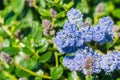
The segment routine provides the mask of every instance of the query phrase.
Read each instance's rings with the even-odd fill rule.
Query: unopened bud
[[[113,27],[113,31],[118,32],[120,28],[118,27],[120,26],[114,25]]]
[[[55,34],[55,30],[54,29],[50,31],[50,35],[54,36],[53,35]]]
[[[1,60],[5,61],[6,62],[11,62],[12,61],[12,57],[10,57],[7,53],[3,52],[1,52],[0,56]]]
[[[23,78],[19,78],[19,80],[26,80]]]
[[[99,3],[97,6],[95,11],[99,13],[103,12],[104,8],[104,7],[103,3]]]
[[[54,18],[56,17],[57,13],[52,7],[50,10],[51,17]]]

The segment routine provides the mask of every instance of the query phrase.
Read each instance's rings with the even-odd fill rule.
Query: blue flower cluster
[[[79,26],[82,26],[83,24],[83,15],[79,10],[72,8],[71,10],[67,12],[68,19],[70,23],[75,24]]]
[[[63,31],[62,29],[61,31],[57,33],[57,35],[54,40],[59,50],[66,53],[69,53],[77,51],[78,48],[83,45],[83,40],[81,38],[78,27],[75,25],[68,22],[67,21],[63,27]]]
[[[68,68],[73,71],[82,71],[84,74],[89,75],[87,74],[91,75],[93,73],[99,73],[101,70],[100,62],[101,60],[101,55],[97,53],[99,52],[95,51],[94,53],[94,51],[86,46],[84,49],[81,49],[76,52],[75,53],[73,56],[65,56],[63,62],[64,65]]]
[[[77,51],[79,48],[80,47],[87,42],[95,41],[101,44],[103,44],[108,41],[110,42],[114,41],[113,40],[114,35],[112,30],[113,22],[109,17],[104,17],[99,20],[98,25],[94,26],[88,26],[84,27],[82,26],[83,22],[83,16],[80,11],[72,8],[69,12],[68,10],[67,17],[68,15],[68,21],[64,24],[63,28],[64,29],[57,33],[57,34],[54,40],[59,50],[59,51],[67,53],[71,53]]]
[[[120,61],[119,56],[120,58],[120,52],[115,51],[109,54],[101,55],[96,51],[95,51],[87,46],[85,45],[88,45],[92,41],[96,42],[100,44],[103,44],[107,42],[113,42],[114,34],[112,30],[113,22],[109,17],[104,17],[99,19],[98,24],[94,26],[83,26],[84,22],[83,21],[83,16],[81,12],[78,10],[73,8],[67,13],[68,19],[64,25],[62,30],[58,32],[55,38],[54,37],[54,42],[55,42],[57,47],[60,52],[69,53],[74,54],[71,56],[65,56],[63,62],[63,63],[68,69],[76,71],[82,71],[84,74],[89,75],[93,74],[94,73],[100,73],[102,69],[103,70],[107,73],[117,69],[120,69],[120,67],[117,67],[120,65]]]
[[[116,51],[112,52],[108,53],[110,54],[106,54],[102,56],[100,64],[102,69],[107,73],[111,72],[115,70],[119,70],[120,68],[120,52]]]
[[[114,71],[115,70],[119,70],[120,68],[120,52],[116,51],[114,51],[110,53],[102,55],[100,55],[96,50],[95,52],[91,49],[85,49],[83,50],[78,51],[72,56],[65,56],[63,62],[64,66],[65,66],[71,70],[72,71],[81,71],[86,75],[90,75],[94,73],[100,73],[102,69],[103,70],[104,70],[106,74]]]
[[[101,44],[102,44],[108,41],[111,42],[113,42],[113,39],[114,35],[112,29],[113,25],[113,21],[108,17],[104,17],[100,19],[99,20],[98,25],[95,27],[94,27],[93,31],[94,29],[93,40],[100,43]]]

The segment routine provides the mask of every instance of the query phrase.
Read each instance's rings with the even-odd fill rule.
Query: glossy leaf
[[[46,62],[51,58],[52,54],[51,52],[47,52],[43,54],[42,54],[39,60],[41,62]]]
[[[63,70],[61,66],[57,67],[55,67],[51,68],[50,73],[50,74],[53,80],[54,79],[59,79],[63,73]]]
[[[6,48],[2,48],[1,47],[0,52],[5,52],[9,54],[10,55],[14,55],[18,53],[19,52],[19,48],[11,47],[4,47]]]

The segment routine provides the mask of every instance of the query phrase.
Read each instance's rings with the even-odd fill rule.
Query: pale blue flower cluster
[[[86,75],[90,75],[94,73],[100,73],[102,69],[103,70],[104,70],[106,74],[107,74],[114,71],[115,70],[119,70],[120,68],[120,52],[116,51],[114,51],[110,53],[102,55],[100,55],[97,51],[93,51],[92,49],[85,48],[87,49],[80,50],[76,52],[73,56],[65,56],[63,62],[64,66],[65,66],[72,71],[80,71],[84,73]]]
[[[101,56],[102,55],[98,54],[99,53],[95,51],[95,52],[91,49],[86,46],[85,48],[81,49],[76,52],[75,53],[73,56],[65,56],[63,62],[64,66],[65,66],[72,71],[81,71],[85,74],[88,75],[86,74],[99,73],[101,70],[100,62],[101,60]]]
[[[80,38],[79,32],[77,31],[79,31],[76,25],[72,24],[68,22],[67,21],[64,25],[63,30],[61,30],[61,31],[57,33],[57,35],[54,40],[59,50],[66,53],[69,53],[77,51],[78,48],[82,45],[83,45],[83,40],[81,39]]]
[[[79,26],[82,26],[83,24],[83,15],[79,10],[72,8],[71,10],[67,12],[68,20],[70,23],[75,24]]]
[[[113,25],[113,21],[108,17],[104,17],[100,19],[99,20],[98,25],[94,27],[93,31],[94,29],[93,40],[99,42],[101,44],[102,44],[108,41],[111,42],[113,42],[113,39],[114,35],[112,29]]]
[[[119,70],[120,68],[120,52],[116,51],[112,52],[108,54],[106,54],[102,56],[100,64],[102,69],[107,73],[111,72],[115,70]]]
[[[115,51],[110,54],[101,55],[96,51],[86,46],[92,42],[97,42],[95,43],[103,44],[107,42],[113,42],[113,39],[114,35],[112,30],[113,22],[109,17],[104,17],[99,19],[98,24],[94,26],[83,26],[84,22],[83,21],[83,16],[81,12],[78,10],[73,8],[67,13],[68,19],[64,25],[62,30],[58,32],[55,38],[54,37],[54,42],[55,42],[57,47],[60,52],[69,53],[73,54],[71,55],[73,56],[65,56],[63,62],[63,63],[68,69],[76,71],[81,71],[85,74],[87,75],[95,73],[100,73],[102,69],[103,70],[107,73],[116,70],[120,69],[119,65],[120,67],[120,52]]]
[[[58,49],[59,49],[59,51],[67,53],[71,53],[77,51],[79,48],[80,47],[87,42],[95,41],[101,44],[103,44],[108,41],[111,42],[113,41],[113,37],[114,37],[112,29],[113,23],[113,21],[108,17],[104,17],[100,19],[99,20],[98,25],[94,26],[87,26],[85,27],[81,26],[83,23],[83,16],[80,11],[72,8],[69,12],[68,10],[67,17],[68,15],[68,21],[64,24],[63,28],[64,29],[57,33],[57,34],[54,40],[56,44]]]

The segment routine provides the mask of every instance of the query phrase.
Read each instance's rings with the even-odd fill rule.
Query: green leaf
[[[115,47],[116,50],[120,50],[120,45],[116,46]]]
[[[40,22],[34,21],[33,21],[31,26],[32,28],[31,36],[34,40],[35,43],[39,41],[41,39],[42,35],[42,29],[40,24],[38,23]],[[37,44],[38,44],[39,43],[37,43]]]
[[[5,39],[3,43],[3,47],[9,47],[10,45],[10,40],[9,39]]]
[[[28,10],[27,14],[26,15],[22,20],[23,21],[30,23],[28,24],[32,23],[33,19],[33,17],[32,10]]]
[[[39,69],[36,73],[43,75],[44,75],[44,71],[40,69],[40,71]],[[40,77],[35,77],[35,80],[44,80]]]
[[[68,76],[68,80],[80,80],[80,79],[77,74],[76,71],[72,71]]]
[[[120,19],[120,8],[118,8],[113,11],[112,12],[113,16],[114,16]]]
[[[6,6],[3,12],[3,16],[9,15],[7,14],[9,13],[13,10],[11,5],[7,6]]]
[[[21,69],[17,68],[15,70],[15,74],[19,77],[27,77],[31,75],[27,72]]]
[[[120,78],[117,78],[117,80],[120,80]]]
[[[40,58],[39,61],[42,62],[46,62],[51,58],[52,54],[51,52],[45,52],[47,53],[43,53]]]
[[[36,66],[37,60],[38,59],[34,56],[31,58],[30,59],[27,64],[28,64],[28,68],[27,66],[28,69],[32,69],[38,66]]]
[[[23,47],[22,50],[25,54],[29,54],[29,55],[33,54],[32,50],[28,47]]]
[[[13,55],[17,54],[20,50],[18,48],[12,47],[4,47],[6,48],[1,48],[0,51],[1,53],[2,51],[8,53],[9,55]]]
[[[59,60],[60,63],[63,64],[63,61],[64,57],[60,57]]]
[[[24,67],[30,69],[32,69],[36,67],[37,59],[35,56],[30,57],[32,58],[26,59],[21,60],[20,64]]]
[[[86,13],[88,14],[90,10],[90,8],[88,4],[87,0],[82,0],[80,1],[82,2],[78,3],[77,8],[80,9],[81,12]]]
[[[53,80],[54,79],[59,79],[63,73],[63,70],[61,66],[57,67],[55,67],[51,68],[50,73],[50,74]]]
[[[6,37],[7,35],[5,31],[0,27],[0,36]]]
[[[50,14],[50,10],[44,9],[39,8],[38,10],[39,14],[45,17],[50,17],[51,15]]]
[[[114,6],[113,2],[109,1],[108,3],[104,2],[105,7],[105,11],[108,12],[113,12],[115,6]]]
[[[17,14],[20,14],[24,7],[25,1],[26,0],[14,0],[10,1],[12,2],[13,11]]]
[[[11,26],[13,25],[16,20],[17,17],[15,16],[11,16],[13,17],[9,17],[5,22],[6,25]]]
[[[47,39],[43,38],[42,38],[39,43],[39,47],[37,47],[38,52],[41,53],[45,52],[47,49],[49,44],[48,43]]]
[[[35,80],[44,80],[40,77],[35,77]]]
[[[3,74],[4,73],[0,71],[0,80],[11,80]]]
[[[63,27],[64,23],[65,23],[66,19],[61,20],[63,21],[58,21],[58,20],[55,22],[55,26],[58,27]]]
[[[67,4],[64,4],[63,6],[65,10],[69,10],[74,4],[74,2],[72,1]]]
[[[60,11],[62,12],[58,13],[56,17],[57,19],[65,17],[65,11]]]
[[[44,0],[40,0],[40,4],[42,7],[43,8],[47,7],[46,6],[46,1]]]

